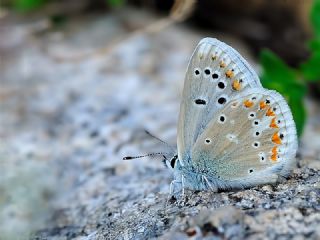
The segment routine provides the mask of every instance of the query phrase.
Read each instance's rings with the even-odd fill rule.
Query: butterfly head
[[[169,169],[174,170],[177,164],[178,156],[179,155],[175,155],[171,158],[165,158],[164,161],[165,164]]]

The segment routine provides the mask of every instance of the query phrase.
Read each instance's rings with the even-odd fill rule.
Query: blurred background
[[[320,0],[314,0],[197,0],[40,0],[2,0],[0,7],[0,169],[0,239],[23,239],[31,236],[65,236],[69,239],[80,236],[93,236],[99,229],[98,223],[111,228],[111,216],[117,217],[117,212],[150,195],[169,191],[170,175],[157,160],[143,159],[132,162],[123,162],[121,157],[156,151],[160,147],[143,133],[145,128],[175,147],[177,120],[185,70],[194,47],[204,37],[215,37],[237,49],[252,65],[260,75],[262,83],[266,88],[276,89],[286,97],[292,109],[300,138],[299,158],[320,159]]]

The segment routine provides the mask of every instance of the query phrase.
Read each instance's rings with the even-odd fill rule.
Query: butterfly
[[[171,158],[165,158],[166,165],[172,170],[174,178],[170,186],[171,195],[182,191],[186,188],[193,190],[209,190],[243,188],[270,183],[274,183],[283,176],[287,176],[295,164],[295,159],[297,148],[297,137],[295,124],[289,107],[285,100],[278,92],[263,88],[257,75],[250,65],[236,50],[224,43],[214,38],[204,38],[197,45],[190,59],[186,73],[179,116],[177,132],[177,153]]]

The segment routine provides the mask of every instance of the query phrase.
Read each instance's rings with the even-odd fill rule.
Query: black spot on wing
[[[215,74],[212,74],[212,78],[215,79],[219,78],[219,75],[217,73],[213,73]]]
[[[226,102],[226,98],[222,97],[221,97],[218,99],[218,103],[221,104],[225,104]]]
[[[206,105],[206,101],[202,99],[196,99],[195,102],[196,104],[201,105]]]

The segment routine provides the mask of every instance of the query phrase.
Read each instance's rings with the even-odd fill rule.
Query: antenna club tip
[[[161,153],[150,153],[145,155],[135,156],[129,156],[123,157],[123,160],[129,160],[134,159],[141,158],[149,156],[161,155],[164,153],[159,152]]]

